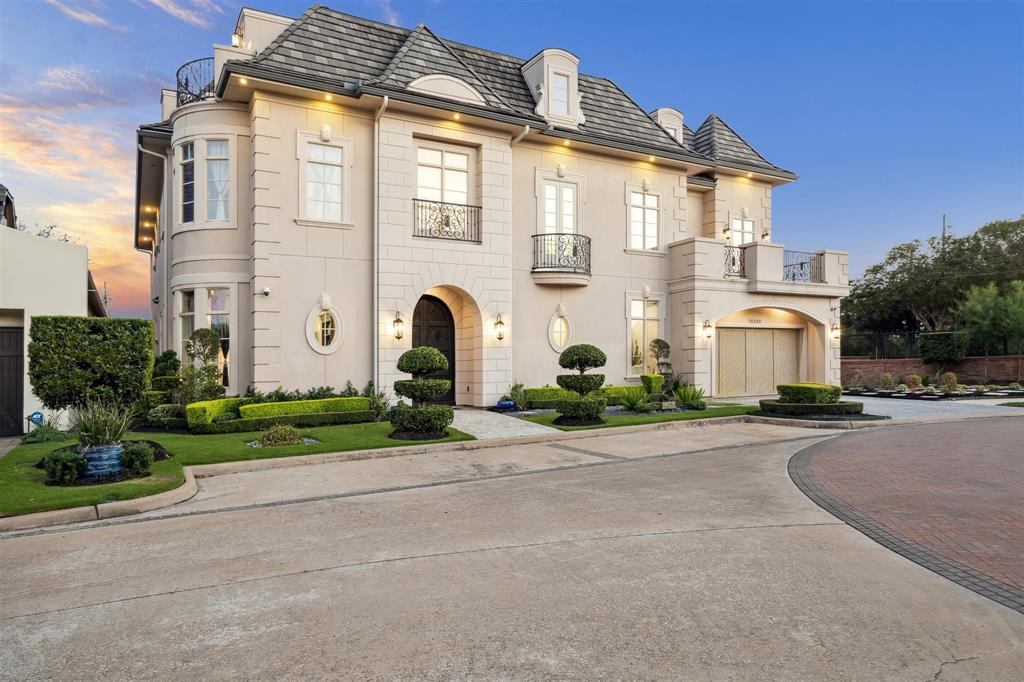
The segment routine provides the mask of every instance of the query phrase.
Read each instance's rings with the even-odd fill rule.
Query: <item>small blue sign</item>
[[[44,420],[44,415],[40,412],[36,411],[28,415],[27,419],[33,424],[37,425],[37,426],[42,424]]]

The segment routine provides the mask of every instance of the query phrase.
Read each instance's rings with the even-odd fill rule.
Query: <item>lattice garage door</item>
[[[718,397],[775,394],[777,384],[798,382],[800,377],[800,342],[799,329],[743,329],[723,328],[718,331]]]

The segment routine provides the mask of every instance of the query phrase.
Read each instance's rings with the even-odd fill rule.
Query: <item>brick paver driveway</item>
[[[816,502],[876,540],[916,562],[994,600],[1024,613],[1024,419],[997,418],[866,430],[815,445],[795,455],[789,466],[794,481]]]

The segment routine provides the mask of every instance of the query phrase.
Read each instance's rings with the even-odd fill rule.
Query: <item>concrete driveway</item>
[[[791,482],[785,466],[794,452],[825,437],[821,432],[782,428],[761,432],[758,444],[750,444],[751,424],[594,437],[550,446],[573,460],[556,466],[534,451],[543,466],[502,471],[499,462],[516,460],[515,448],[477,451],[495,464],[482,479],[465,472],[452,484],[425,472],[403,489],[378,493],[365,475],[346,494],[299,501],[301,490],[240,506],[226,487],[223,505],[208,498],[190,515],[158,516],[86,528],[49,530],[0,539],[0,571],[5,578],[0,607],[0,676],[11,679],[161,678],[355,679],[962,679],[1017,680],[1024,678],[1024,616],[975,594],[881,547],[810,502]],[[341,479],[350,464],[326,465]],[[258,484],[235,479],[236,492]],[[319,480],[317,466],[302,469]]]

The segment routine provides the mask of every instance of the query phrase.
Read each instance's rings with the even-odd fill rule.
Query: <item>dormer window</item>
[[[683,144],[683,132],[684,117],[681,112],[672,108],[665,107],[654,110],[650,115],[677,143]]]
[[[550,112],[554,114],[568,116],[569,114],[569,89],[570,79],[568,75],[562,73],[554,72],[551,75],[551,97]]]
[[[578,58],[564,50],[550,48],[542,51],[521,67],[524,78],[529,86],[536,102],[535,112],[556,126],[574,128],[586,122],[581,107],[581,96],[579,87]]]

